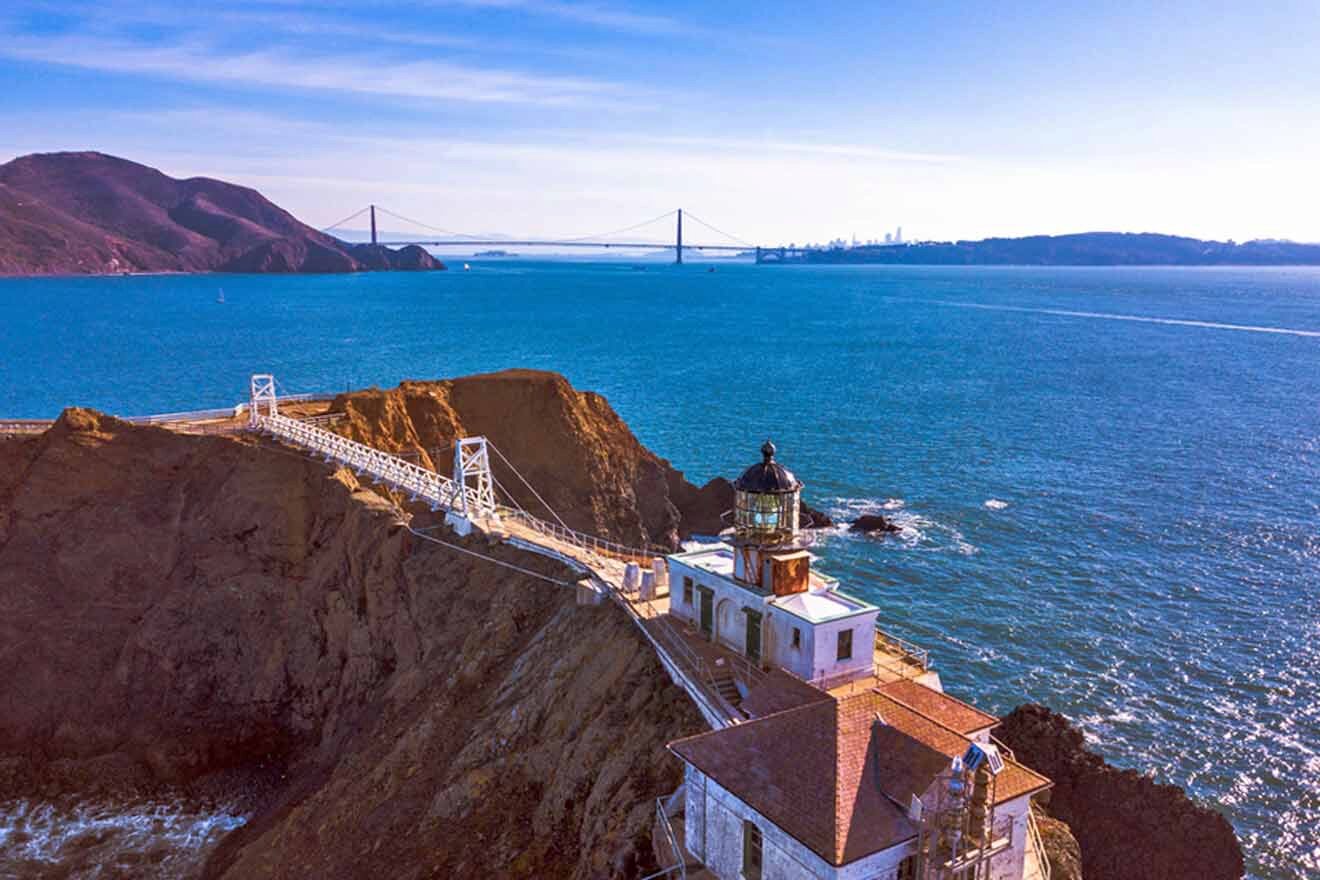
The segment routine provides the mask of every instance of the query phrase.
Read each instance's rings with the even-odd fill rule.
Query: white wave
[[[1008,502],[994,498],[985,500],[984,505],[986,508],[994,510],[1002,510],[1008,507]]]
[[[94,872],[77,876],[100,876],[100,866],[110,867],[117,857],[153,850],[166,853],[157,865],[161,876],[182,876],[191,872],[186,866],[197,866],[201,852],[218,842],[224,834],[246,823],[246,817],[229,809],[202,810],[177,802],[157,801],[135,802],[84,802],[67,806],[18,800],[0,804],[0,876],[8,876],[8,868],[34,862],[75,868],[80,862],[95,865]]]
[[[1001,311],[1008,311],[1062,316],[1183,326],[1199,328],[1290,335],[1320,339],[1320,331],[1255,325],[1245,325],[1188,319],[1071,310],[936,300],[922,300],[931,304],[967,308]]]
[[[935,551],[952,549],[963,555],[972,555],[979,552],[978,548],[971,544],[959,530],[907,509],[905,500],[900,498],[865,498],[838,497],[822,499],[827,513],[839,524],[829,534],[843,534],[848,531],[847,522],[868,514],[883,514],[899,531],[889,536],[908,548]]]

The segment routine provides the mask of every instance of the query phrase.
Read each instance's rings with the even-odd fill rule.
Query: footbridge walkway
[[[713,666],[688,644],[688,638],[667,619],[668,595],[643,599],[628,566],[656,569],[657,552],[631,547],[570,529],[561,521],[554,524],[509,504],[498,503],[495,493],[497,484],[490,466],[491,445],[485,437],[464,438],[455,443],[453,479],[400,457],[350,439],[306,420],[281,415],[274,376],[266,373],[252,376],[248,409],[250,428],[339,464],[445,514],[446,522],[462,536],[477,531],[507,544],[560,561],[579,573],[579,599],[595,603],[607,597],[621,606],[649,641],[672,680],[685,690],[712,729],[725,727],[746,718],[721,694]],[[436,540],[424,533],[413,532],[424,539]]]

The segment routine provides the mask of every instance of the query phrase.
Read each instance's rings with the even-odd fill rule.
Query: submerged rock
[[[902,530],[893,521],[882,515],[876,514],[866,514],[859,517],[849,525],[849,531],[875,535],[898,532]]]
[[[1220,812],[1193,802],[1180,787],[1158,783],[1140,772],[1116,768],[1085,747],[1083,732],[1064,717],[1038,704],[1022,705],[1003,719],[995,734],[1014,751],[1019,760],[1053,780],[1048,809],[1050,815],[1068,824],[1080,846],[1083,873],[1087,880],[1239,880],[1245,873],[1243,853],[1232,826]]]

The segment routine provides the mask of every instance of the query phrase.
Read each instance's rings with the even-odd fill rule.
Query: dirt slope
[[[255,814],[247,827],[226,840],[208,868],[213,877],[629,876],[649,866],[650,799],[675,787],[679,770],[663,743],[701,728],[700,717],[662,672],[649,648],[615,607],[578,608],[571,590],[418,540],[398,525],[395,509],[352,479],[293,452],[222,437],[190,437],[72,409],[42,438],[0,442],[0,662],[0,782],[6,790],[49,796],[92,789],[138,791],[164,784],[201,792],[238,772],[258,772],[271,783],[251,795]],[[474,541],[470,546],[554,577],[564,573],[549,561]]]

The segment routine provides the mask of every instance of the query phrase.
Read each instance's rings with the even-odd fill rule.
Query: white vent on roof
[[[923,813],[923,805],[921,800],[914,793],[911,798],[908,814],[911,821],[918,823],[921,821]]]

